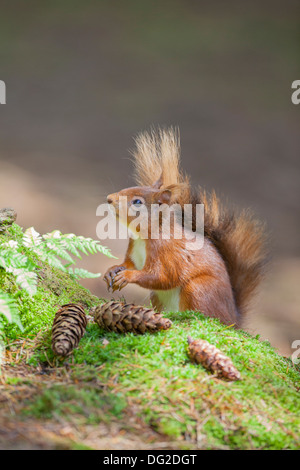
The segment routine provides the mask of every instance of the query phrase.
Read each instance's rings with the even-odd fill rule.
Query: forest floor
[[[269,344],[242,331],[237,331],[194,312],[169,314],[174,324],[170,330],[141,336],[125,335],[103,331],[94,323],[89,324],[85,335],[70,359],[64,360],[56,359],[51,350],[49,329],[34,338],[21,338],[7,346],[0,382],[0,449],[9,449],[241,449],[294,449],[300,447],[298,432],[300,423],[299,412],[299,372],[289,359],[278,355]],[[202,366],[193,364],[188,360],[186,338],[190,334],[197,338],[205,338],[232,358],[242,377],[239,382],[228,382],[206,371]]]
[[[84,304],[87,313],[91,313],[91,308],[106,301],[93,295],[67,274],[43,263],[38,273],[38,289],[34,297],[20,293],[11,275],[0,269],[0,286],[2,291],[19,296],[20,316],[24,329],[22,333],[16,324],[5,327],[5,348],[0,377],[0,449],[213,449],[296,449],[300,447],[299,431],[300,421],[299,391],[300,387],[299,367],[288,358],[278,354],[270,343],[248,333],[220,323],[217,319],[209,318],[198,312],[174,312],[167,315],[172,322],[172,327],[153,334],[147,333],[143,335],[121,334],[100,329],[91,316],[84,335],[70,357],[66,359],[57,358],[51,348],[51,329],[54,316],[59,306],[71,302]],[[187,352],[187,336],[205,339],[231,358],[242,379],[235,382],[226,381],[190,361]],[[15,223],[10,232],[0,238],[19,240],[23,235],[22,230]]]

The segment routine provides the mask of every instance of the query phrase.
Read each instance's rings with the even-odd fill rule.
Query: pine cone
[[[96,307],[94,319],[100,327],[109,331],[114,331],[120,333],[132,332],[142,334],[146,332],[154,332],[163,329],[165,330],[171,327],[172,323],[169,319],[163,318],[160,313],[156,313],[153,309],[149,309],[131,304],[126,304],[125,302],[111,301]]]
[[[219,377],[223,377],[229,380],[240,380],[241,376],[238,370],[234,366],[230,358],[226,356],[218,349],[215,346],[204,340],[194,340],[190,337],[188,337],[188,352],[190,357],[192,361],[202,364],[206,368],[216,373]]]
[[[52,349],[54,353],[60,356],[68,356],[78,344],[85,331],[87,323],[87,320],[85,312],[81,305],[71,303],[62,306],[57,312],[54,319],[52,329]]]

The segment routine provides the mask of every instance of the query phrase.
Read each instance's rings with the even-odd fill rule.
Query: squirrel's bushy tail
[[[255,219],[249,210],[242,211],[239,215],[224,208],[214,191],[210,196],[203,189],[200,192],[199,202],[203,203],[205,208],[204,230],[206,235],[216,247],[224,260],[226,264],[232,287],[238,311],[241,315],[245,314],[255,291],[263,277],[266,260],[265,242],[266,238],[264,225]]]

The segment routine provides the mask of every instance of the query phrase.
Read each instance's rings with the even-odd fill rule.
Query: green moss
[[[5,292],[13,294],[18,299],[21,321],[24,328],[24,333],[26,337],[35,337],[38,332],[47,330],[53,319],[55,313],[60,305],[72,302],[77,303],[81,303],[88,307],[100,303],[102,300],[91,294],[89,290],[83,287],[69,275],[53,267],[38,261],[40,268],[37,273],[38,275],[38,286],[36,295],[31,297],[17,286],[12,275],[7,274],[4,270],[0,268],[0,288]],[[5,233],[0,235],[0,243],[12,239],[20,242],[23,234],[22,228],[15,223]],[[20,329],[15,325],[7,325],[5,329],[6,336],[8,340],[14,340],[20,336]],[[37,262],[35,256],[31,251],[24,248],[24,252],[30,260]]]
[[[132,402],[138,406],[140,415],[154,430],[181,441],[186,434],[190,434],[192,440],[196,440],[198,434],[203,435],[203,441],[206,448],[221,448],[225,446],[236,449],[268,448],[275,449],[299,447],[298,429],[300,424],[299,385],[299,373],[290,360],[277,354],[268,342],[263,342],[247,333],[226,327],[217,320],[210,319],[194,312],[168,314],[174,323],[172,329],[152,335],[136,336],[132,334],[125,336],[101,331],[96,325],[90,325],[79,347],[74,353],[75,364],[101,365],[101,372],[96,372],[97,378],[109,383],[112,377],[118,377],[114,387]],[[202,366],[191,364],[187,356],[187,343],[186,339],[188,335],[198,338],[204,338],[219,348],[231,358],[242,375],[242,381],[232,383],[219,379],[206,371]],[[102,344],[103,336],[110,342],[105,348]]]
[[[39,340],[26,357],[31,366],[46,368],[46,373],[66,377],[60,383],[47,377],[47,387],[32,385],[34,389],[21,406],[21,415],[55,420],[62,416],[72,422],[77,418],[81,422],[95,425],[101,421],[117,420],[120,428],[126,430],[141,423],[176,443],[179,448],[194,448],[198,446],[208,449],[296,449],[300,447],[299,436],[300,421],[299,380],[299,366],[294,366],[290,360],[277,354],[270,344],[241,330],[226,327],[218,321],[195,312],[183,312],[168,314],[173,323],[172,328],[166,331],[138,336],[132,334],[124,335],[100,330],[96,324],[89,324],[86,332],[70,359],[62,360],[55,358],[51,350],[51,326],[54,314],[60,304],[71,302],[82,302],[88,307],[101,301],[67,275],[45,265],[41,265],[37,295],[33,298],[23,294],[19,296],[20,308],[24,331],[21,335],[17,327],[10,326],[5,330],[8,340],[32,338],[40,331]],[[236,382],[229,382],[215,377],[200,365],[192,364],[187,355],[187,335],[196,338],[203,338],[215,345],[231,358],[241,374],[243,380]],[[0,271],[0,286],[8,291],[15,291],[16,287],[11,279]],[[23,383],[8,378],[8,386],[23,387]],[[12,236],[20,236],[19,229],[14,225]],[[126,417],[134,413],[134,418],[129,421]],[[40,381],[43,386],[42,375]]]
[[[54,415],[61,416],[70,415],[72,416],[79,415],[84,418],[87,424],[96,424],[100,422],[108,422],[113,414],[113,416],[119,417],[126,405],[124,398],[119,394],[108,393],[102,390],[94,384],[85,385],[84,387],[64,384],[55,384],[40,393],[36,399],[31,403],[27,404],[22,411],[23,414],[42,418],[51,419]]]

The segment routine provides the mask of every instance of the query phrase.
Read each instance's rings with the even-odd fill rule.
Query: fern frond
[[[8,248],[4,247],[4,250],[1,246],[0,257],[0,266],[2,266],[6,271],[10,272],[9,270],[13,269],[26,268],[31,269],[32,267],[32,263],[28,260],[27,256],[22,254],[22,253],[16,251],[12,248]]]
[[[67,246],[69,251],[75,256],[80,259],[82,259],[82,257],[80,253],[77,249],[74,243],[70,242],[70,238],[77,237],[73,234],[68,234],[63,236],[66,241]]]
[[[84,278],[95,278],[101,275],[98,273],[91,273],[87,270],[75,268],[74,270],[68,266],[75,264],[71,254],[81,259],[81,253],[87,255],[99,252],[109,257],[114,258],[109,249],[101,245],[98,241],[73,234],[62,234],[58,229],[41,236],[32,226],[25,231],[21,242],[10,240],[2,244],[0,248],[0,266],[15,277],[15,282],[31,296],[35,295],[37,291],[37,275],[36,271],[39,267],[38,261],[31,260],[24,253],[24,247],[37,256],[37,258],[62,271],[67,272],[77,279]],[[68,262],[64,265],[62,260]]]
[[[33,248],[38,246],[42,243],[42,239],[40,234],[32,227],[29,227],[24,233],[22,242],[25,247],[29,248]]]
[[[34,272],[30,272],[20,269],[15,269],[11,272],[14,274],[16,283],[23,289],[31,296],[35,295],[37,291],[37,274]]]
[[[98,252],[99,252],[105,255],[110,258],[119,259],[116,256],[112,255],[111,251],[107,247],[103,246],[100,244],[98,244],[97,247]]]
[[[61,238],[62,235],[60,231],[59,230],[55,230],[53,231],[43,235],[43,238],[46,239]]]
[[[77,236],[71,233],[69,234],[61,234],[58,230],[51,233],[44,235],[43,238],[53,241],[56,245],[56,246],[60,246],[66,250],[70,251],[73,254],[79,258],[81,258],[80,252],[86,255],[91,254],[95,254],[99,252],[111,258],[117,258],[113,256],[108,248],[101,245],[99,241],[89,238],[81,236]]]
[[[100,277],[101,273],[92,273],[84,269],[78,268],[72,269],[74,268],[69,268],[68,271],[70,275],[76,279],[95,278],[96,278]]]
[[[23,327],[20,320],[19,315],[19,311],[18,306],[15,300],[8,294],[4,293],[0,290],[0,314],[4,316],[9,323],[16,323],[23,332]]]
[[[75,263],[71,255],[81,259],[81,252],[86,255],[95,254],[99,252],[111,258],[116,258],[111,253],[109,249],[101,245],[98,241],[73,234],[62,234],[58,229],[52,232],[41,236],[33,227],[29,227],[24,233],[21,241],[11,240],[1,244],[0,249],[0,268],[13,276],[16,284],[31,296],[35,295],[37,291],[37,271],[40,267],[40,260],[62,271],[67,272],[75,279],[98,278],[101,273],[93,273],[81,268],[70,268],[69,266]],[[18,304],[13,296],[0,291],[0,341],[3,328],[3,319],[10,323],[15,323],[22,331],[23,329],[19,316],[19,311]],[[62,260],[66,261],[64,266]]]
[[[65,242],[64,244],[62,239],[58,241],[53,239],[54,240],[48,241],[46,243],[46,247],[48,248],[49,252],[67,261],[72,264],[74,264],[74,261],[65,248]]]
[[[17,251],[13,248],[7,244],[4,246],[4,250],[1,246],[0,259],[0,265],[4,268],[6,272],[12,274],[15,278],[15,282],[31,296],[32,296],[36,293],[37,285],[37,276],[35,272],[35,264],[30,261],[27,256]]]
[[[61,270],[65,272],[66,270],[66,269],[62,262],[54,255],[49,251],[50,252],[44,252],[40,254],[40,257],[42,261],[46,262],[53,267]]]
[[[72,245],[82,252],[87,255],[90,253],[91,254],[95,254],[99,252],[111,258],[115,258],[107,247],[102,246],[99,241],[91,239],[92,238],[86,238],[82,236],[76,236],[73,234],[67,234],[66,239],[72,240]]]

